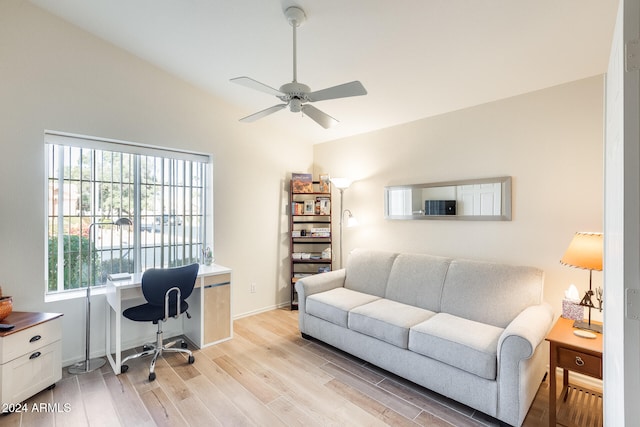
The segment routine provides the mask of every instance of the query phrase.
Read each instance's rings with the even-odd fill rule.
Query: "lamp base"
[[[602,333],[603,329],[602,330],[602,325],[590,324],[586,322],[582,321],[575,321],[573,325],[574,329],[575,328],[586,330],[590,330],[598,333]]]
[[[73,375],[78,374],[88,373],[96,370],[102,367],[106,362],[106,360],[102,358],[96,358],[88,360],[79,362],[73,365],[68,368],[68,372]]]

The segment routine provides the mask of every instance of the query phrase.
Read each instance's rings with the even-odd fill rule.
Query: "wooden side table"
[[[546,337],[550,344],[549,407],[549,426],[556,427],[557,394],[556,387],[556,367],[563,368],[563,388],[561,396],[565,396],[568,391],[569,379],[568,371],[572,371],[602,380],[603,368],[602,363],[603,335],[595,332],[596,339],[578,337],[574,335],[573,320],[560,317]]]
[[[2,323],[15,325],[13,329],[0,332],[0,402],[2,406],[0,413],[20,410],[20,403],[26,399],[46,388],[54,386],[56,382],[60,380],[62,375],[61,350],[62,322],[60,313],[43,313],[19,312],[13,311]]]

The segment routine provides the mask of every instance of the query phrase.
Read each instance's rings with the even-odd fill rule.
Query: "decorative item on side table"
[[[584,319],[574,322],[574,328],[584,329],[602,333],[602,325],[591,323],[591,309],[598,308],[602,312],[603,295],[603,291],[601,287],[596,288],[595,293],[592,287],[592,270],[602,271],[603,245],[603,237],[602,233],[593,233],[577,232],[574,237],[562,258],[560,261],[563,265],[589,270],[589,288],[578,305],[588,308],[588,322],[584,322]],[[598,305],[596,307],[592,299],[595,294]]]
[[[85,360],[70,366],[67,371],[71,374],[81,374],[91,372],[103,366],[107,361],[103,358],[90,359],[91,305],[91,291],[93,272],[92,241],[95,242],[95,239],[92,240],[92,231],[95,225],[103,226],[108,225],[120,227],[124,226],[128,227],[132,225],[132,221],[128,218],[120,218],[114,222],[107,222],[93,223],[89,225],[88,233],[89,241],[89,269],[88,267],[89,276],[86,290],[85,313]]]
[[[10,314],[11,314],[13,308],[12,303],[12,297],[10,296],[4,296],[2,291],[2,287],[0,285],[0,321],[2,321]]]

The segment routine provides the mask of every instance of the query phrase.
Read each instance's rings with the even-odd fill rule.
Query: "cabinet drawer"
[[[0,377],[2,390],[1,397],[3,403],[19,403],[59,381],[62,375],[61,366],[61,342],[57,341],[0,366]]]
[[[33,351],[57,341],[61,341],[61,319],[58,318],[20,331],[4,337],[0,340],[0,364],[4,364],[26,354],[31,354]]]
[[[560,348],[558,351],[558,366],[576,372],[600,379],[602,378],[602,359],[598,357],[584,353],[564,348]]]
[[[210,275],[202,277],[202,287],[206,287],[210,286],[230,284],[231,275],[227,273],[227,274]]]

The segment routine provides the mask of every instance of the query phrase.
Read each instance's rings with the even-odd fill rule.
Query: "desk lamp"
[[[90,296],[91,298],[91,285],[93,273],[92,269],[93,265],[92,250],[92,230],[95,225],[99,225],[103,226],[107,225],[120,227],[121,226],[132,226],[132,221],[128,218],[120,218],[114,222],[105,222],[93,223],[89,225],[88,235],[89,241],[89,268],[88,266],[89,277],[86,292],[85,314],[86,318],[85,335],[85,360],[77,363],[68,368],[69,374],[79,374],[91,372],[103,366],[107,361],[102,358],[90,359],[90,329],[91,307]]]
[[[588,308],[588,322],[580,321],[576,321],[573,326],[576,328],[591,330],[597,332],[602,333],[602,325],[591,325],[591,309],[596,308],[592,300],[594,293],[592,286],[592,270],[602,271],[603,247],[603,233],[595,233],[577,232],[560,261],[564,265],[589,270],[589,289],[579,304]],[[599,311],[602,311],[602,288],[596,288],[596,295]]]

